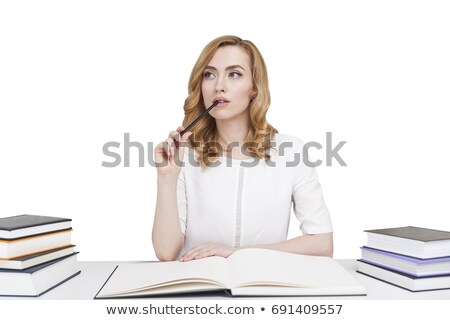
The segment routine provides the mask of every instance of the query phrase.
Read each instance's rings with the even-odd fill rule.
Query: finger
[[[210,256],[214,256],[217,254],[213,253],[215,252],[210,250],[206,250],[204,251],[199,253],[194,256],[193,259],[200,259],[205,258]]]
[[[169,134],[169,138],[173,139],[180,133],[177,131],[171,131]]]
[[[195,256],[200,252],[202,251],[196,250],[185,254],[183,261],[189,261],[194,259],[194,255]]]
[[[168,142],[168,149],[170,153],[171,156],[173,157],[175,154],[175,143],[173,138],[169,138],[165,140]]]
[[[189,131],[187,132],[181,137],[180,141],[182,142],[186,142],[188,139],[193,133]]]
[[[180,260],[181,262],[185,262],[193,260],[193,257],[185,255],[186,256],[181,257]]]
[[[161,142],[156,146],[154,151],[155,153],[155,155],[157,155],[161,157],[167,157],[167,153],[166,151],[167,147],[165,146],[165,142]]]
[[[175,147],[178,148],[179,148],[180,144],[180,142],[182,138],[179,132],[177,132],[177,133],[173,135],[174,143]]]
[[[172,157],[176,156],[175,155],[175,142],[173,139],[170,144],[170,148]]]
[[[175,153],[175,147],[178,147],[178,142],[176,138],[179,133],[178,131],[171,131],[169,134],[168,140],[169,139],[171,139],[172,143],[170,144],[171,150],[171,155],[173,156]]]
[[[185,252],[179,259],[179,261],[185,262],[186,261],[190,260],[190,255],[191,251],[187,251],[189,252]]]
[[[174,140],[169,138],[168,141],[168,149],[170,153],[170,156],[173,157],[174,157],[175,153]]]
[[[191,134],[192,136],[192,132],[189,131],[185,132],[181,137],[181,132],[183,131],[186,129],[182,126],[179,126],[181,127],[177,127],[179,128],[176,130],[180,132],[180,141],[184,141],[183,142],[187,141],[187,139],[188,139]]]
[[[212,243],[206,243],[196,250],[189,254],[189,256],[193,259],[199,259],[204,258],[210,256],[215,256],[220,249],[216,244]]]
[[[208,244],[202,244],[194,247],[189,250],[190,251],[185,252],[183,256],[179,259],[183,259],[183,261],[193,260],[191,258],[209,246]]]
[[[224,247],[220,245],[218,245],[214,243],[206,243],[202,249],[202,250],[193,254],[194,255],[194,259],[199,259],[211,256],[220,256],[224,257],[225,256]]]
[[[170,155],[169,145],[169,141],[167,140],[163,142],[162,145],[162,149],[163,149],[166,156],[169,157]]]

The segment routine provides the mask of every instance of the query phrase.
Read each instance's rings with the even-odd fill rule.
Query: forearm
[[[157,195],[157,199],[154,222],[153,226],[152,239],[155,252],[158,259],[165,261],[175,260],[177,257],[184,243],[184,235],[181,230],[179,220],[177,204],[177,180],[164,180],[158,179]]]
[[[331,257],[333,256],[333,238],[332,233],[324,233],[326,234],[305,235],[301,236],[288,240],[270,244],[261,245],[253,246],[254,247],[263,248],[306,255],[326,256]]]

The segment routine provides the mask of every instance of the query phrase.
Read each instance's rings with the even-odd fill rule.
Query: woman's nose
[[[218,77],[217,79],[216,86],[216,92],[225,92],[226,90],[226,84],[223,78],[222,77]]]

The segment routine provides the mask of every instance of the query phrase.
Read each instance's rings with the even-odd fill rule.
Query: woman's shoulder
[[[296,161],[297,158],[301,157],[303,150],[304,143],[300,138],[294,135],[277,133],[272,139],[271,150],[271,158],[273,161],[282,163]]]
[[[279,148],[280,146],[284,146],[285,148],[290,147],[294,149],[296,149],[301,148],[304,144],[303,140],[296,136],[288,134],[283,134],[277,133],[274,137],[273,141],[275,142],[275,146],[273,147]]]

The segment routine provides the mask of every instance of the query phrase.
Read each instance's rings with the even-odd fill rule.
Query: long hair
[[[203,74],[207,65],[212,59],[218,48],[225,46],[239,46],[248,54],[252,71],[253,85],[253,92],[252,99],[249,106],[250,122],[250,129],[245,141],[249,155],[263,159],[270,159],[270,143],[277,130],[268,123],[266,119],[266,114],[270,105],[270,94],[269,90],[267,69],[263,57],[255,45],[250,40],[243,40],[238,37],[229,35],[217,38],[208,43],[201,53],[192,70],[189,81],[188,88],[188,97],[186,98],[184,107],[185,115],[183,122],[184,128],[188,125],[204,111],[206,106],[203,100],[201,88],[203,79]],[[202,166],[209,166],[220,154],[221,150],[220,144],[216,143],[217,139],[217,130],[215,120],[211,115],[208,114],[195,124],[191,130],[193,133],[189,138],[189,142],[198,155],[197,159]]]

